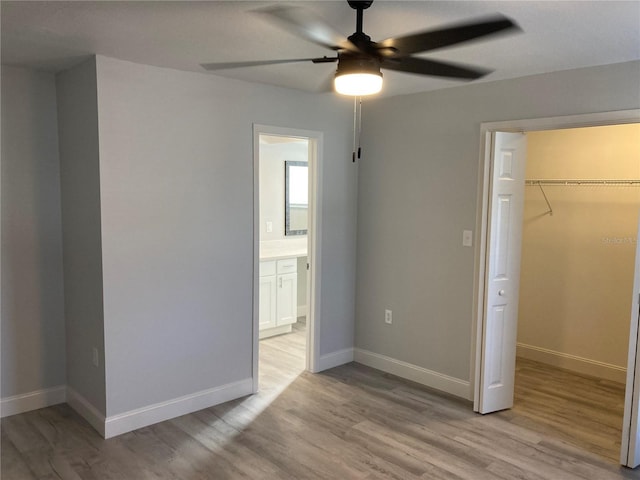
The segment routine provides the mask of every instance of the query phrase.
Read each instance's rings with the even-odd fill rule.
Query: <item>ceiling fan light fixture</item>
[[[371,95],[380,92],[382,88],[383,80],[380,70],[380,65],[374,58],[359,56],[351,56],[343,54],[340,57],[334,81],[334,87],[336,92],[343,95],[356,96],[362,96]]]
[[[334,86],[337,93],[345,95],[356,96],[365,96],[375,94],[380,92],[382,88],[383,80],[381,73],[363,72],[351,72],[347,73],[337,73],[334,82]]]

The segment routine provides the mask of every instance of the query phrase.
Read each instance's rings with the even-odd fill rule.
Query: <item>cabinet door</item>
[[[297,273],[286,274],[278,275],[277,302],[277,326],[285,325],[295,323],[297,320]]]
[[[264,276],[259,278],[259,328],[260,330],[277,326],[276,319],[276,278],[275,274],[270,276]]]

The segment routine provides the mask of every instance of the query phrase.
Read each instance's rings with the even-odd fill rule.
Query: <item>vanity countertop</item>
[[[259,247],[259,257],[261,261],[266,260],[274,260],[283,258],[300,257],[307,256],[307,236],[294,239],[263,241],[260,242]]]

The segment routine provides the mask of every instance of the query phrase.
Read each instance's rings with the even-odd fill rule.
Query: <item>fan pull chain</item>
[[[362,125],[361,127],[362,121],[362,97],[359,97],[358,122],[358,139],[357,158],[360,159],[361,157],[361,137]]]
[[[352,162],[356,162],[356,158],[361,159],[361,134],[362,112],[362,97],[358,97],[354,96],[354,112],[353,135],[353,143]]]
[[[352,161],[354,164],[356,159],[357,137],[357,97],[354,96],[354,111],[353,132],[353,144]]]

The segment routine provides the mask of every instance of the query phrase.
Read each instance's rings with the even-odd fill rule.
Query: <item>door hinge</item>
[[[306,269],[309,270],[310,268],[310,264],[308,263],[306,263]]]

